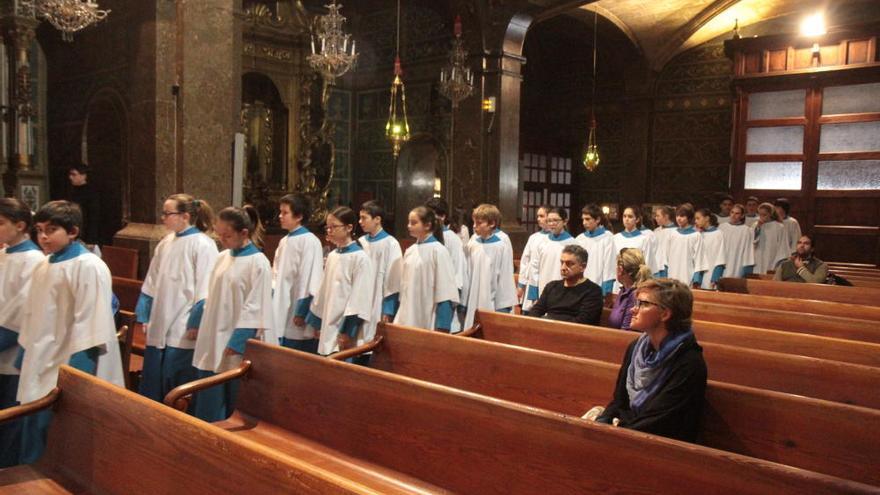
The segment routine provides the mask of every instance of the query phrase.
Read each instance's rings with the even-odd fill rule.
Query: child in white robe
[[[463,314],[463,328],[467,329],[473,326],[476,309],[510,313],[517,302],[516,290],[513,277],[513,252],[509,245],[503,242],[495,232],[496,228],[501,222],[501,213],[495,205],[481,204],[473,212],[474,231],[477,235],[467,244],[466,255],[469,276],[463,292],[462,304],[458,311]]]
[[[533,304],[539,299],[540,295],[547,283],[562,279],[560,271],[560,259],[563,248],[567,245],[578,243],[566,229],[568,214],[566,208],[552,207],[547,214],[546,222],[549,232],[545,241],[538,244],[530,260],[529,286],[525,297]]]
[[[657,257],[663,267],[658,274],[659,277],[666,277],[668,272],[667,259],[668,244],[669,234],[674,231],[677,226],[674,221],[675,213],[675,208],[668,205],[659,206],[654,209],[654,221],[657,226],[653,231],[657,240]]]
[[[797,244],[802,235],[801,229],[798,221],[789,215],[790,211],[790,202],[785,198],[778,198],[774,203],[776,215],[780,222],[785,226],[789,242],[789,255],[793,254],[797,249]]]
[[[547,212],[550,210],[550,206],[542,205],[537,209],[536,216],[536,221],[538,226],[538,230],[530,235],[523,250],[520,258],[519,271],[517,278],[517,297],[522,307],[523,312],[528,310],[537,298],[533,300],[527,298],[526,295],[531,275],[531,263],[533,256],[537,254],[538,245],[546,241],[550,232],[547,228],[546,221]]]
[[[18,343],[19,334],[21,330],[25,303],[31,283],[31,276],[37,265],[44,261],[46,255],[30,240],[29,233],[33,224],[31,209],[20,200],[13,198],[0,198],[0,245],[6,246],[0,252],[0,410],[18,405],[16,398],[19,382],[19,371],[15,363],[21,348]],[[0,424],[0,468],[10,467],[19,463],[22,420],[15,420]]]
[[[755,265],[754,274],[764,274],[771,270],[775,270],[776,265],[790,256],[790,244],[786,228],[777,218],[773,205],[769,203],[762,203],[758,208],[759,219],[755,227],[755,249],[754,253]]]
[[[219,254],[210,278],[204,311],[197,328],[189,329],[188,336],[196,339],[193,363],[201,379],[235,368],[241,363],[247,340],[257,337],[268,343],[278,345],[279,338],[273,323],[272,304],[272,271],[268,260],[257,247],[262,231],[258,213],[253,206],[246,205],[242,208],[228,207],[219,212],[215,228],[224,250]],[[233,412],[238,388],[238,379],[196,393],[193,406],[193,414],[204,421],[213,422],[225,419]]]
[[[359,214],[359,224],[365,233],[360,239],[359,243],[371,260],[375,275],[372,285],[372,294],[373,298],[370,319],[365,324],[365,329],[358,345],[371,341],[375,336],[376,327],[382,316],[384,306],[388,306],[390,312],[398,302],[397,294],[391,294],[389,288],[389,279],[391,268],[402,256],[400,244],[396,238],[388,234],[382,227],[382,222],[386,215],[385,210],[379,202],[370,200],[364,203],[361,207]],[[355,357],[353,362],[364,365],[368,364],[370,354]]]
[[[622,220],[624,230],[614,235],[614,251],[619,254],[622,249],[627,248],[635,248],[641,251],[647,264],[651,270],[655,277],[659,277],[665,268],[658,256],[658,238],[654,235],[648,235],[637,227],[641,221],[641,214],[638,206],[628,206],[623,209]],[[615,281],[613,291],[615,293],[619,292],[620,286],[619,282]]]
[[[56,386],[60,364],[66,364],[122,387],[124,383],[120,352],[113,315],[111,274],[105,263],[77,241],[82,223],[82,213],[78,205],[67,201],[52,201],[41,207],[34,217],[39,244],[48,257],[37,265],[32,274],[19,339],[23,352],[17,401],[24,403],[43,398]],[[47,410],[25,418],[22,428],[22,464],[36,461],[42,453],[51,412]]]
[[[758,211],[758,207],[760,203],[759,199],[755,196],[751,196],[747,198],[745,206],[745,214],[744,223],[748,226],[754,228],[757,223],[759,218]]]
[[[307,323],[318,332],[319,341],[318,354],[327,355],[348,349],[365,340],[364,335],[373,316],[375,272],[370,258],[361,245],[353,240],[353,233],[358,217],[350,208],[339,206],[327,215],[326,226],[327,240],[337,247],[328,254],[321,286],[311,305]]]
[[[288,230],[288,234],[279,242],[273,262],[273,319],[283,346],[310,353],[317,353],[318,343],[314,330],[305,325],[312,300],[319,290],[323,275],[323,250],[320,240],[303,225],[309,221],[311,210],[308,199],[300,194],[287,194],[279,200],[279,219],[282,228]]]
[[[408,230],[410,235],[416,239],[416,243],[407,249],[401,261],[397,264],[391,279],[392,287],[391,291],[399,293],[399,308],[393,316],[396,324],[450,333],[455,306],[459,301],[459,293],[455,280],[453,264],[448,252],[440,240],[443,239],[442,226],[431,209],[424,207],[417,207],[410,212],[408,218]],[[385,317],[392,316],[386,313]]]
[[[701,278],[700,272],[702,243],[702,237],[693,225],[695,213],[693,207],[688,204],[682,204],[676,210],[676,222],[679,227],[669,233],[667,256],[668,270],[668,277],[675,279],[689,286],[696,285]]]
[[[754,251],[754,240],[755,236],[754,229],[745,223],[745,207],[737,203],[731,210],[730,222],[720,225],[719,230],[724,234],[725,258],[725,265],[723,277],[743,278],[752,273],[755,265]]]
[[[719,228],[717,219],[707,207],[697,211],[695,215],[695,225],[700,232],[702,240],[702,245],[699,262],[697,267],[698,287],[709,290],[715,290],[717,282],[723,274],[726,264],[726,250],[724,234]]]
[[[466,266],[464,245],[458,235],[449,227],[448,204],[441,198],[430,198],[424,205],[433,211],[437,220],[442,226],[443,243],[450,255],[455,275],[455,282],[459,292],[459,300],[461,300],[462,289],[465,282],[467,266]],[[457,312],[454,312],[450,330],[451,333],[459,333],[462,329],[462,323],[460,319],[456,317]]]
[[[186,337],[187,329],[192,328],[202,312],[208,289],[208,281],[218,255],[216,244],[207,234],[213,227],[213,210],[204,200],[198,200],[187,194],[173,194],[163,204],[162,222],[169,232],[157,245],[135,309],[137,320],[146,331],[143,371],[139,392],[145,396],[159,402],[175,387],[196,379],[196,371],[192,364],[195,341]]]
[[[584,206],[581,216],[585,231],[575,239],[588,252],[588,260],[584,275],[589,280],[602,287],[603,296],[611,293],[616,277],[616,264],[617,255],[614,249],[613,233],[604,226],[607,222],[604,214],[599,206],[594,204]]]
[[[719,214],[714,215],[719,226],[723,224],[728,223],[730,220],[731,209],[734,204],[734,200],[732,196],[728,195],[724,195],[721,200],[719,206]]]

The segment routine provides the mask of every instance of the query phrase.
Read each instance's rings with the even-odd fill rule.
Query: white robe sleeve
[[[206,242],[194,251],[194,277],[195,297],[192,304],[207,298],[210,278],[219,253],[213,241],[206,236]]]
[[[242,307],[234,328],[274,329],[271,308],[271,273],[268,262],[262,254],[255,254],[254,257],[261,257],[261,260],[255,260],[252,269],[251,277],[247,284],[249,289],[242,303]]]
[[[359,258],[354,265],[352,275],[352,288],[351,295],[345,307],[344,316],[356,316],[362,320],[368,322],[371,320],[373,293],[373,280],[375,276],[375,272],[371,262],[368,256],[364,256]]]
[[[497,273],[496,288],[494,305],[496,310],[507,308],[511,308],[517,304],[516,289],[513,276],[513,253],[510,246],[504,243],[501,252],[501,259]]]

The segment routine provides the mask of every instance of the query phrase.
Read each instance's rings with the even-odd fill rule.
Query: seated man
[[[631,329],[645,332],[628,347],[620,371],[612,400],[595,421],[691,442],[696,441],[707,382],[707,369],[701,350],[691,329],[693,298],[691,291],[685,284],[673,279],[652,279],[642,283],[637,290],[636,303],[632,310]]]
[[[602,290],[599,285],[585,278],[583,274],[587,265],[588,257],[587,251],[578,244],[570,244],[563,248],[560,258],[562,280],[549,282],[545,287],[538,300],[527,312],[528,316],[539,317],[583,324],[598,325],[601,317],[603,302]]]
[[[813,256],[814,245],[812,239],[806,235],[802,235],[797,242],[796,251],[790,258],[782,262],[777,266],[773,280],[780,281],[806,283],[817,283],[822,284],[826,283],[828,272],[827,266],[824,262]]]

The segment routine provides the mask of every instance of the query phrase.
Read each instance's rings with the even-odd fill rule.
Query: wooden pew
[[[717,283],[719,290],[727,292],[734,292],[802,299],[810,299],[861,305],[880,306],[880,289],[859,287],[834,286],[818,284],[805,284],[748,279],[730,278],[722,278]]]
[[[875,321],[786,311],[782,310],[733,306],[695,301],[693,305],[693,319],[770,329],[875,343],[880,343],[880,328]]]
[[[790,298],[705,290],[693,290],[694,301],[727,305],[750,309],[754,308],[773,309],[799,313],[806,313],[830,316],[835,316],[876,321],[880,321],[880,307],[814,300],[796,299]]]
[[[710,379],[718,381],[800,395],[876,409],[880,409],[880,368],[841,362],[706,342],[701,341]],[[480,335],[486,340],[620,364],[627,347],[639,334],[632,332],[490,312],[479,311],[478,316]]]
[[[101,247],[102,260],[107,264],[112,276],[133,279],[137,279],[138,261],[138,251],[134,249],[125,248],[106,245]]]
[[[244,358],[253,363],[242,384],[236,412],[230,420],[214,424],[293,456],[307,456],[312,463],[343,476],[358,472],[359,481],[384,493],[424,490],[428,492],[534,494],[615,492],[668,493],[722,492],[731,493],[877,492],[875,487],[774,463],[599,424],[427,382],[252,341],[248,343]],[[198,387],[198,381],[167,396],[166,402],[175,402],[173,395]]]
[[[63,365],[57,382],[61,392],[44,404],[49,405],[55,400],[55,411],[48,435],[47,448],[39,463],[0,470],[0,494],[91,494],[172,493],[195,494],[245,492],[249,494],[304,493],[373,493],[365,487],[299,460],[291,458],[235,435],[210,426],[196,419]],[[11,409],[0,411],[0,418],[8,417]],[[18,412],[31,405],[19,406]]]
[[[453,336],[390,324],[381,326],[378,332],[383,339],[373,353],[371,367],[484,395],[579,417],[594,405],[605,405],[612,397],[619,365],[491,342]],[[701,444],[711,447],[863,482],[880,485],[880,470],[872,469],[880,464],[880,445],[864,433],[874,427],[880,427],[880,411],[716,382],[709,382]]]

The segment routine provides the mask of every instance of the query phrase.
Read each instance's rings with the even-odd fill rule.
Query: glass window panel
[[[820,140],[820,153],[842,152],[880,151],[880,121],[870,122],[828,124],[822,125]]]
[[[865,160],[863,161],[819,161],[817,190],[855,190],[880,189],[880,160]]]
[[[755,127],[747,129],[747,154],[799,154],[803,152],[804,131],[803,126],[787,126],[783,127]]]
[[[804,116],[806,90],[791,90],[789,91],[765,92],[749,94],[749,111],[748,116],[749,120],[769,119],[791,117],[800,117]]]
[[[866,84],[828,87],[823,90],[823,115],[875,112],[880,112],[880,83],[870,83]]]
[[[539,182],[545,182],[546,178],[546,171],[542,169],[539,174]]]
[[[745,189],[752,189],[801,190],[801,184],[802,162],[747,162],[745,172]]]

